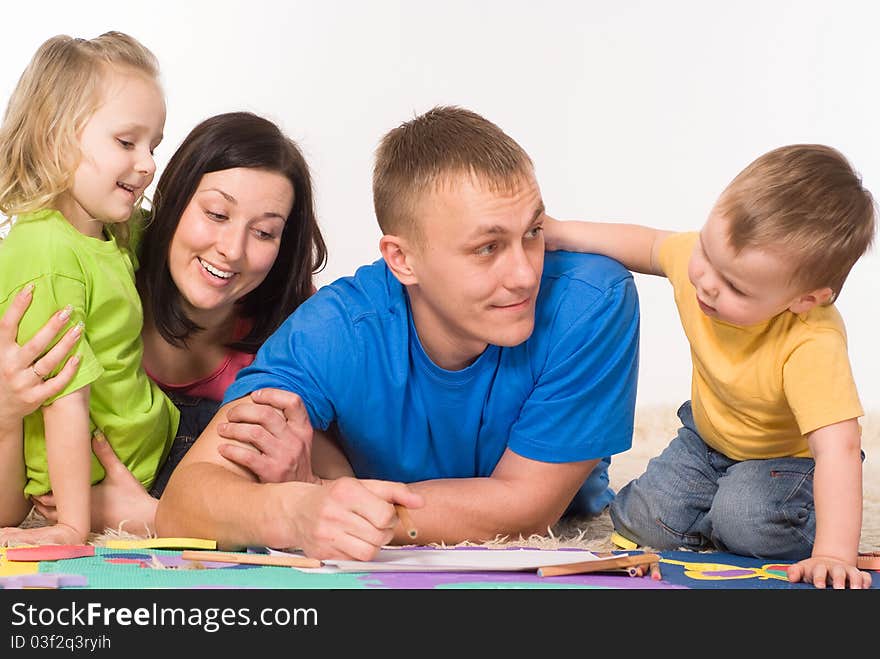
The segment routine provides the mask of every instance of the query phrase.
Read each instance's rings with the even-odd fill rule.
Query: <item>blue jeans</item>
[[[206,427],[220,407],[220,402],[208,399],[185,396],[178,394],[167,394],[180,412],[180,420],[177,433],[167,457],[159,471],[149,493],[155,498],[159,498],[164,490],[173,471],[186,453]]]
[[[695,427],[690,400],[677,411],[683,426],[666,449],[648,463],[645,473],[621,489],[610,508],[610,515],[616,531],[633,542],[660,550],[684,549],[697,550],[713,548],[742,555],[768,559],[800,560],[811,556],[816,522],[813,495],[814,459],[793,457],[736,461],[710,448],[700,437]]]
[[[609,486],[608,468],[612,459],[609,456],[599,461],[575,495],[564,513],[562,517],[575,516],[597,516],[610,504],[614,497],[614,492]]]

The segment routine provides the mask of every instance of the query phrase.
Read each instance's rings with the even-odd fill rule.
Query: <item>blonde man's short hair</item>
[[[523,149],[497,126],[474,112],[456,106],[438,106],[388,132],[383,138],[377,150],[373,176],[373,190],[375,213],[381,229],[385,235],[403,235],[417,242],[421,241],[422,231],[416,216],[418,204],[422,196],[454,182],[460,176],[470,176],[491,190],[512,191],[533,173],[532,161]]]
[[[854,263],[870,248],[875,232],[875,205],[872,195],[863,185],[860,177],[840,152],[828,146],[815,144],[797,144],[778,148],[760,156],[735,177],[719,198],[716,208],[728,222],[730,246],[737,252],[749,247],[777,251],[793,263],[792,283],[808,291],[829,287],[837,297]]]
[[[0,131],[0,212],[10,217],[18,214],[51,207],[60,194],[70,189],[75,171],[81,159],[79,134],[100,103],[102,80],[108,66],[138,72],[158,82],[159,69],[156,57],[135,38],[120,32],[108,32],[89,40],[60,35],[50,38],[40,46],[22,75],[10,98]]]

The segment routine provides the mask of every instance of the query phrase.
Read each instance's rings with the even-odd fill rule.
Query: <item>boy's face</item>
[[[541,228],[544,217],[544,205],[535,178],[531,176],[510,193],[491,191],[466,176],[421,199],[418,210],[424,243],[411,257],[417,285],[411,292],[414,318],[424,347],[435,362],[455,363],[456,358],[475,357],[489,345],[514,346],[526,340],[533,330],[536,300],[543,266],[544,244]]]
[[[738,253],[730,246],[728,238],[728,221],[714,208],[693,249],[688,266],[688,276],[695,288],[698,303],[702,311],[710,317],[738,326],[750,326],[766,321],[788,309],[795,312],[806,311],[802,307],[804,291],[793,286],[791,282],[792,269],[783,251],[746,248]]]
[[[135,203],[151,182],[156,169],[152,153],[161,140],[165,119],[165,104],[161,91],[155,81],[137,73],[109,69],[104,77],[101,104],[86,123],[80,136],[81,161],[76,171],[71,189],[59,197],[56,205],[69,221],[83,234],[99,237],[104,224],[128,221]]]

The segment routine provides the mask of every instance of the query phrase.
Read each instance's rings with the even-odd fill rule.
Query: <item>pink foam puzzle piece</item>
[[[10,561],[27,561],[31,562],[60,560],[94,556],[96,547],[89,545],[45,545],[43,546],[7,548],[6,553],[6,559]]]

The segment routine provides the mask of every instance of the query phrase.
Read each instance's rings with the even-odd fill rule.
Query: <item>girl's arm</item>
[[[90,517],[89,507],[91,455],[89,409],[89,387],[85,386],[58,399],[43,409],[48,470],[58,509],[58,521],[55,525],[23,529],[17,528],[5,528],[0,531],[0,544],[83,544],[88,537]]]
[[[561,221],[547,217],[543,225],[546,249],[551,251],[562,250],[602,254],[618,261],[628,269],[635,272],[664,276],[665,274],[659,264],[658,256],[660,244],[671,232],[637,225],[576,221]]]
[[[0,419],[0,526],[16,526],[22,522],[30,511],[31,505],[23,494],[25,483],[25,471],[23,457],[23,446],[22,423],[20,418],[10,420]]]
[[[69,360],[57,375],[46,380],[41,379],[37,373],[50,373],[66,358],[81,334],[81,326],[72,327],[48,353],[42,354],[68,321],[64,309],[53,315],[43,328],[38,331],[31,340],[20,347],[16,341],[19,324],[32,299],[32,287],[28,286],[18,293],[0,319],[0,380],[4,384],[0,389],[0,526],[16,526],[27,516],[31,506],[23,494],[25,475],[23,456],[23,418],[37,409],[45,400],[58,394],[71,380],[78,364],[77,358]]]
[[[74,544],[85,542],[90,529],[90,511],[89,507],[91,460],[90,425],[89,410],[90,388],[86,386],[58,399],[43,409],[49,475],[58,510],[58,525],[71,528],[71,536],[78,539]]]

